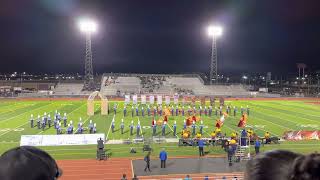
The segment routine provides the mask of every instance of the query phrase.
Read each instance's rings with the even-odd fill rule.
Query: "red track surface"
[[[63,174],[61,178],[63,180],[116,180],[121,178],[124,173],[126,174],[128,179],[131,179],[132,175],[132,168],[131,159],[125,158],[112,158],[105,161],[98,161],[93,159],[73,160],[59,160],[58,163],[59,167],[63,170]],[[218,178],[220,179],[224,176],[228,178],[231,178],[235,176],[239,178],[243,178],[243,172],[237,172],[235,173],[212,173],[192,174],[189,175],[194,179],[203,179],[206,175],[210,177],[210,179],[214,178],[214,179]],[[167,179],[165,180],[180,178],[184,178],[186,174],[172,174],[170,175],[141,176],[137,178],[142,179]]]
[[[73,160],[59,160],[58,165],[63,171],[62,180],[112,180],[121,179],[123,173],[125,173],[129,179],[133,176],[132,175],[131,160],[126,158],[112,158],[105,161],[98,161],[93,159]]]

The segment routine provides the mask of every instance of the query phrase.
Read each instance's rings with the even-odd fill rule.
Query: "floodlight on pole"
[[[92,56],[91,41],[91,34],[96,32],[97,30],[97,25],[95,21],[88,19],[83,19],[78,22],[78,25],[81,32],[85,33],[86,37],[86,45],[85,64],[85,69],[84,86],[84,90],[88,90],[90,91],[95,89],[94,79],[93,74]]]
[[[88,33],[93,33],[97,31],[97,25],[95,21],[88,19],[83,19],[79,21],[79,27],[81,32]]]
[[[211,38],[212,36],[212,52],[211,57],[210,74],[210,84],[212,84],[212,80],[214,79],[217,83],[218,77],[218,72],[217,50],[216,41],[217,37],[221,36],[222,34],[222,27],[218,26],[209,26],[208,29],[208,34]]]

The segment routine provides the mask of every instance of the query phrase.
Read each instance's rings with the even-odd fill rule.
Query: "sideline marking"
[[[109,128],[106,138],[106,140],[108,140],[108,136],[111,128],[112,123],[111,121]],[[114,115],[112,120],[115,119],[115,113]]]

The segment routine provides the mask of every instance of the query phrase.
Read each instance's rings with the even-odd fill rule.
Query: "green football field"
[[[19,146],[20,135],[49,134],[56,134],[54,127],[48,128],[43,131],[36,128],[31,128],[29,119],[31,114],[35,116],[42,115],[46,112],[52,116],[57,109],[62,115],[67,112],[68,121],[72,120],[75,127],[78,124],[80,116],[85,127],[88,125],[90,119],[97,124],[98,133],[104,133],[109,140],[132,139],[136,137],[136,130],[134,127],[134,135],[131,136],[129,132],[129,126],[132,120],[136,126],[139,119],[142,128],[142,135],[147,138],[152,136],[151,122],[153,118],[152,116],[148,117],[146,110],[143,118],[140,111],[139,116],[131,117],[131,105],[127,105],[127,116],[123,117],[123,102],[113,101],[109,101],[110,114],[106,116],[100,115],[100,106],[99,102],[95,102],[95,106],[96,112],[94,116],[90,117],[86,115],[86,100],[75,100],[33,101],[11,100],[1,100],[0,105],[0,154],[12,147]],[[288,130],[320,130],[320,106],[304,101],[292,101],[276,100],[262,101],[254,100],[250,101],[246,100],[238,100],[236,101],[226,101],[224,104],[238,107],[238,112],[236,118],[232,115],[226,118],[225,122],[222,128],[222,133],[226,133],[228,137],[233,132],[239,132],[240,128],[237,127],[240,117],[239,111],[241,106],[245,107],[250,106],[250,115],[247,122],[247,127],[251,127],[259,136],[263,136],[266,130],[274,136],[282,137],[283,133]],[[48,147],[42,147],[58,159],[72,158],[76,159],[83,158],[94,158],[95,154],[95,145],[88,145],[86,146],[70,146]],[[283,142],[279,145],[266,145],[261,150],[278,149],[287,149],[304,153],[311,152],[320,149],[320,141],[309,141]],[[132,145],[107,145],[107,148],[115,157],[141,156],[141,144],[136,144]],[[171,155],[196,155],[198,151],[191,147],[178,147],[176,143],[167,143],[165,144],[152,144],[155,153],[164,146]],[[187,117],[179,116],[169,116],[166,138],[179,138],[173,136],[172,129],[173,122],[177,121],[177,132],[180,132],[183,126],[183,120]],[[215,120],[219,118],[214,115],[214,111],[212,117],[202,115],[204,126],[204,137],[210,137],[210,133],[215,129]],[[211,147],[206,150],[211,154],[219,154],[224,153],[220,147]],[[125,121],[125,132],[121,135],[120,128],[121,118]],[[138,149],[138,153],[133,155],[128,153],[131,146]],[[115,132],[111,133],[111,121],[115,116]],[[115,103],[118,105],[117,113],[114,117],[113,107]],[[161,135],[161,129],[159,126],[157,130],[157,135]],[[142,106],[147,109],[146,105],[139,105],[140,110]],[[159,115],[156,119],[160,119]],[[197,125],[201,124],[197,121]],[[185,106],[186,111],[188,106]]]

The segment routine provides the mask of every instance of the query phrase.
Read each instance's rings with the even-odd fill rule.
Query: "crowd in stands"
[[[110,84],[114,84],[115,82],[116,77],[114,76],[108,76],[104,83],[104,86],[109,86]]]
[[[179,88],[174,88],[174,92],[178,93],[180,95],[194,95],[194,92],[193,91],[189,89]]]
[[[145,88],[147,92],[153,92],[153,90],[157,90],[158,89],[162,86],[163,86],[163,82],[166,81],[166,77],[162,76],[142,76],[140,77],[139,77],[141,81],[141,86],[144,90]]]
[[[249,180],[320,180],[320,154],[316,152],[306,155],[304,155],[284,150],[272,150],[260,154],[248,161],[244,175],[244,179]],[[3,153],[0,158],[0,180],[48,180],[57,179],[62,175],[62,171],[58,166],[55,160],[46,152],[35,147],[27,146],[21,146],[9,150]],[[124,173],[123,177],[118,177],[124,180],[128,179]],[[193,177],[186,175],[185,179],[189,180]],[[137,180],[138,178],[135,174],[132,179]],[[207,175],[203,179],[210,179]],[[232,179],[237,179],[237,177],[233,177]]]

